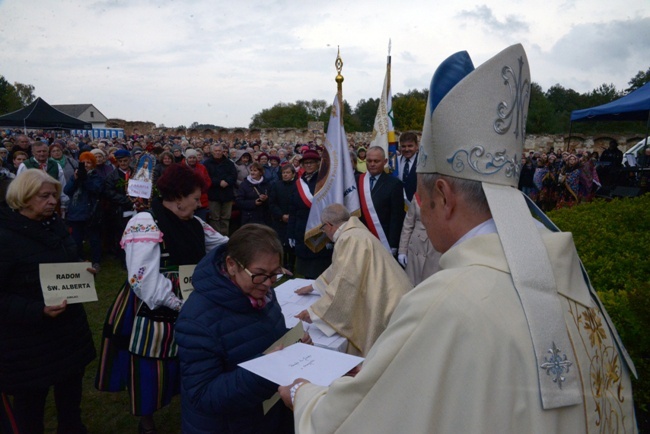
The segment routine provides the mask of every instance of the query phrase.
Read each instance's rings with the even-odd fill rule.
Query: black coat
[[[70,304],[63,313],[54,319],[43,315],[44,303],[39,278],[39,263],[51,263],[74,262],[78,259],[74,242],[62,222],[56,217],[45,223],[29,219],[9,209],[0,209],[0,308],[0,390],[10,392],[27,388],[48,387],[76,372],[95,358],[95,349],[83,304]]]
[[[382,173],[371,191],[371,195],[372,201],[383,230],[387,238],[391,248],[398,248],[405,214],[403,184],[400,180],[386,173]],[[359,190],[363,188],[363,186],[358,185]],[[367,172],[366,177],[372,176]],[[364,218],[361,220],[367,225]]]
[[[528,165],[529,164],[524,164],[521,169],[520,176],[518,184],[518,189],[527,188],[535,188],[534,179],[535,168],[532,164]]]
[[[239,187],[236,199],[236,203],[241,212],[241,224],[254,223],[270,225],[271,221],[269,202],[269,198],[260,205],[256,205],[256,200],[263,194],[269,195],[270,191],[270,186],[266,179],[258,185],[253,185],[246,178]]]
[[[125,175],[120,169],[116,169],[107,176],[104,182],[104,189],[103,194],[110,203],[116,215],[118,215],[121,219],[123,211],[124,212],[133,210],[133,203],[127,195],[126,192],[126,183],[127,183]]]
[[[209,201],[214,201],[223,203],[233,201],[235,198],[235,194],[234,190],[236,185],[237,177],[237,170],[233,162],[225,157],[219,160],[212,158],[208,160],[204,163],[212,182],[212,184],[208,191],[208,197]],[[225,187],[221,187],[221,181],[225,181],[228,185]]]
[[[282,216],[290,214],[290,209],[292,196],[296,193],[296,180],[288,181],[279,180],[271,185],[270,194],[270,208],[272,216],[272,224],[284,246],[287,244],[287,228],[288,222],[282,222]]]

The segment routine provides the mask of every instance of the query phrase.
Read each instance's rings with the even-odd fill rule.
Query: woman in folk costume
[[[549,211],[554,209],[556,205],[558,193],[557,192],[557,183],[559,171],[556,161],[556,156],[552,152],[548,157],[548,161],[544,163],[544,175],[542,179],[542,185],[537,198],[537,205],[544,211]]]
[[[562,168],[558,177],[558,193],[557,208],[570,207],[575,205],[581,201],[580,180],[581,182],[581,170],[578,164],[577,156],[573,155],[569,155],[566,163]]]
[[[173,333],[174,323],[183,305],[179,289],[178,266],[198,264],[206,252],[228,241],[193,213],[200,203],[202,180],[192,169],[182,164],[172,164],[163,174],[157,184],[161,197],[153,199],[151,209],[137,214],[128,223],[121,242],[126,254],[128,280],[108,312],[104,330],[100,365],[96,379],[96,387],[101,391],[120,391],[128,387],[131,400],[131,413],[140,417],[139,432],[144,433],[156,433],[153,413],[168,404],[173,396],[179,393],[179,365]]]
[[[580,188],[581,194],[585,201],[591,201],[595,196],[596,192],[600,187],[600,181],[596,169],[595,160],[592,159],[589,152],[585,151],[583,154],[579,164],[581,165],[580,174]]]

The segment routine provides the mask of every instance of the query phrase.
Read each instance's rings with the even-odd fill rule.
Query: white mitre
[[[467,52],[457,53],[445,60],[436,71],[431,83],[421,142],[417,173],[434,173],[481,182],[494,220],[529,327],[536,358],[540,390],[543,407],[549,409],[581,403],[581,384],[576,368],[567,368],[576,360],[568,334],[554,276],[546,249],[523,196],[517,189],[519,174],[519,158],[523,151],[526,119],[530,95],[530,71],[525,51],[521,45],[514,45],[504,50],[475,69]],[[549,367],[560,370],[559,375],[549,375]]]

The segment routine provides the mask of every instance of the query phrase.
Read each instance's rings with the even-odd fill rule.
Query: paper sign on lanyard
[[[91,302],[98,300],[94,280],[94,275],[87,270],[92,265],[88,262],[76,262],[72,263],[39,264],[39,272],[41,287],[43,294],[44,301],[46,306],[56,306],[61,304],[66,299],[68,304]]]
[[[192,265],[183,265],[179,266],[179,285],[183,300],[187,300],[190,295],[194,289],[192,283],[192,276],[196,267],[196,264]]]

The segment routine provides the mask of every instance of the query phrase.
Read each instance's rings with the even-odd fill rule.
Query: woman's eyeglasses
[[[285,273],[278,273],[270,275],[261,273],[254,274],[240,263],[238,260],[237,263],[251,278],[253,284],[262,284],[266,282],[266,280],[270,280],[271,283],[275,283],[275,282],[283,277]]]

